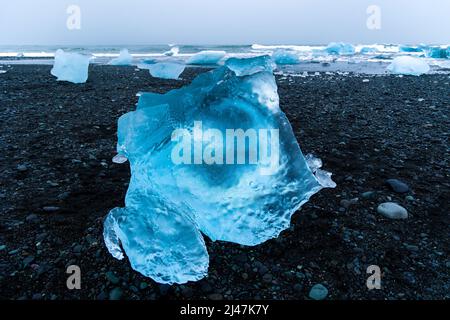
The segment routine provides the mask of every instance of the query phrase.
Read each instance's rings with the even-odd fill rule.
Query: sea
[[[322,44],[314,45],[265,45],[261,44],[243,45],[184,45],[168,44],[166,45],[120,45],[98,46],[0,46],[0,65],[25,64],[52,64],[55,52],[59,49],[70,52],[76,52],[92,56],[91,64],[106,64],[112,59],[118,56],[121,49],[127,48],[137,63],[147,60],[159,61],[174,59],[187,61],[190,57],[201,51],[226,51],[226,57],[252,57],[267,54],[271,55],[275,50],[287,50],[291,52],[295,52],[298,56],[300,63],[293,65],[287,65],[279,66],[282,72],[293,73],[313,71],[336,72],[349,72],[375,74],[381,74],[386,73],[386,67],[396,56],[407,55],[422,58],[430,65],[432,73],[450,73],[450,57],[444,58],[435,58],[428,56],[426,48],[431,47],[449,48],[449,45],[411,45],[407,46],[396,44],[354,44],[355,54],[329,54],[326,50],[327,45]],[[176,53],[171,58],[167,55],[171,50]]]

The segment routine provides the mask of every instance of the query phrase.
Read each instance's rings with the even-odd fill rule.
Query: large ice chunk
[[[324,187],[334,187],[329,174],[320,170],[321,164],[318,160],[304,158],[287,117],[280,108],[276,82],[272,71],[252,72],[254,59],[241,62],[235,61],[231,64],[238,67],[238,73],[249,75],[240,76],[225,66],[200,75],[190,85],[164,94],[148,93],[141,94],[136,111],[123,115],[118,122],[118,158],[129,160],[132,174],[125,202],[125,208],[112,210],[106,220],[104,232],[105,242],[111,254],[118,259],[123,258],[121,244],[134,269],[162,283],[181,283],[197,280],[205,276],[208,265],[208,255],[200,231],[213,240],[223,240],[245,245],[257,245],[277,236],[290,225],[291,216],[313,195]]]
[[[260,56],[249,58],[229,58],[225,63],[226,66],[233,71],[234,71],[237,76],[241,76],[250,75],[260,72],[264,71],[268,72],[272,72],[275,70],[276,66],[271,57],[267,55]]]
[[[88,74],[89,64],[91,57],[77,53],[65,52],[61,49],[58,49],[55,54],[53,67],[51,71],[51,74],[56,77],[58,81],[66,81],[79,84],[80,83],[85,83],[88,78]]]
[[[149,69],[150,74],[154,77],[165,79],[173,79],[177,80],[181,74],[182,74],[185,69],[185,65],[184,63],[174,62],[161,62],[154,64],[150,64],[146,67]]]
[[[330,42],[326,48],[326,50],[329,54],[342,55],[350,55],[355,54],[355,49],[353,45],[341,42]]]
[[[276,64],[281,64],[279,65],[286,64],[297,64],[300,62],[298,54],[295,51],[291,50],[282,49],[278,49],[273,52],[272,57]]]
[[[400,46],[399,47],[399,51],[402,52],[407,52],[411,53],[416,52],[423,52],[424,47],[422,46],[416,46],[402,45]]]
[[[395,58],[392,62],[387,68],[388,71],[395,74],[413,75],[418,76],[425,73],[429,72],[430,68],[428,64],[424,61],[418,58],[407,56],[401,56]]]
[[[198,65],[213,65],[217,64],[225,57],[226,53],[225,51],[202,51],[197,53],[188,59],[187,63],[189,64]]]
[[[131,65],[133,62],[133,58],[131,54],[129,53],[128,49],[122,49],[120,52],[120,53],[119,57],[113,59],[108,63],[111,65]]]

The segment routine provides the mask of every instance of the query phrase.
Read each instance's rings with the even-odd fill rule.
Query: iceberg
[[[290,226],[291,216],[316,193],[326,187],[335,187],[328,173],[320,169],[322,162],[314,157],[304,157],[286,115],[280,109],[276,81],[266,58],[259,58],[262,71],[257,71],[255,60],[248,59],[241,61],[233,60],[228,63],[239,72],[224,66],[200,75],[190,85],[163,94],[141,93],[136,110],[123,115],[118,122],[117,162],[129,161],[132,173],[125,201],[125,207],[112,209],[104,223],[104,240],[109,252],[117,259],[123,259],[126,254],[133,268],[142,274],[160,283],[173,284],[199,280],[207,275],[209,259],[202,232],[213,241],[220,240],[250,246],[257,245],[276,237]]]
[[[51,70],[51,74],[56,77],[58,81],[66,81],[78,84],[86,82],[88,78],[88,74],[89,64],[91,57],[77,53],[65,53],[62,49],[58,49],[55,54],[53,67]]]
[[[260,56],[248,58],[229,58],[224,64],[238,76],[242,76],[251,75],[260,72],[272,72],[276,69],[276,65],[269,55]]]
[[[131,65],[133,61],[133,58],[129,52],[128,49],[122,49],[120,52],[120,53],[119,57],[113,59],[108,63],[111,65],[121,66],[122,65]]]
[[[429,65],[424,61],[418,58],[407,56],[401,56],[395,58],[392,62],[387,68],[388,71],[394,74],[413,75],[418,76],[427,73],[430,69]]]
[[[428,47],[426,51],[426,56],[430,58],[432,58],[445,59],[450,58],[450,47],[446,48],[440,47]]]
[[[202,51],[197,53],[188,59],[187,63],[189,64],[198,65],[213,65],[217,64],[225,57],[226,53],[225,51]]]
[[[177,80],[181,74],[182,74],[185,69],[185,64],[183,63],[171,62],[162,62],[154,64],[150,64],[145,68],[148,68],[150,73],[153,77],[165,79],[173,79]]]
[[[339,55],[351,55],[355,54],[355,49],[353,45],[341,42],[337,43],[338,42],[333,42],[329,43],[325,50],[330,54]]]
[[[276,64],[282,65],[283,64],[298,64],[300,61],[298,56],[296,52],[295,51],[282,49],[278,49],[273,52],[272,57]]]

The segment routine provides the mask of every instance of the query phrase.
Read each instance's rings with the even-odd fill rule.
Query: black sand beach
[[[91,66],[88,83],[79,85],[58,82],[50,74],[51,66],[13,65],[0,77],[0,299],[307,299],[310,288],[319,282],[329,289],[328,299],[435,299],[450,298],[449,218],[450,178],[450,79],[449,75],[397,76],[325,75],[306,77],[277,77],[282,108],[290,120],[304,154],[313,153],[323,160],[325,169],[332,172],[338,188],[323,190],[293,216],[292,227],[278,238],[256,247],[245,247],[233,244],[207,241],[210,258],[209,277],[199,282],[172,286],[160,285],[132,270],[127,260],[117,261],[109,255],[103,243],[102,222],[111,208],[123,206],[129,175],[128,164],[118,165],[111,162],[116,147],[116,124],[118,117],[134,108],[139,91],[165,92],[188,83],[204,69],[186,69],[182,81],[168,81],[152,78],[146,70],[136,71],[133,67]],[[387,201],[396,202],[406,208],[410,214],[407,220],[389,220],[376,212],[377,205]],[[82,290],[68,290],[66,286],[66,267],[73,264],[81,266]],[[382,270],[382,290],[368,290],[366,268],[377,264]],[[392,177],[407,183],[410,189],[407,193],[395,193],[384,182]]]

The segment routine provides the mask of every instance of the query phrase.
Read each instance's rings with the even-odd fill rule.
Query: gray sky
[[[320,44],[332,41],[344,41],[354,43],[450,43],[450,0],[68,0],[2,0],[0,6],[0,45],[97,45],[120,44],[165,44],[170,43],[187,44]],[[378,5],[381,10],[381,30],[371,30],[366,27],[367,16],[366,10],[369,5]],[[81,30],[67,30],[66,21],[69,16],[66,12],[68,6],[74,4],[81,8]]]

